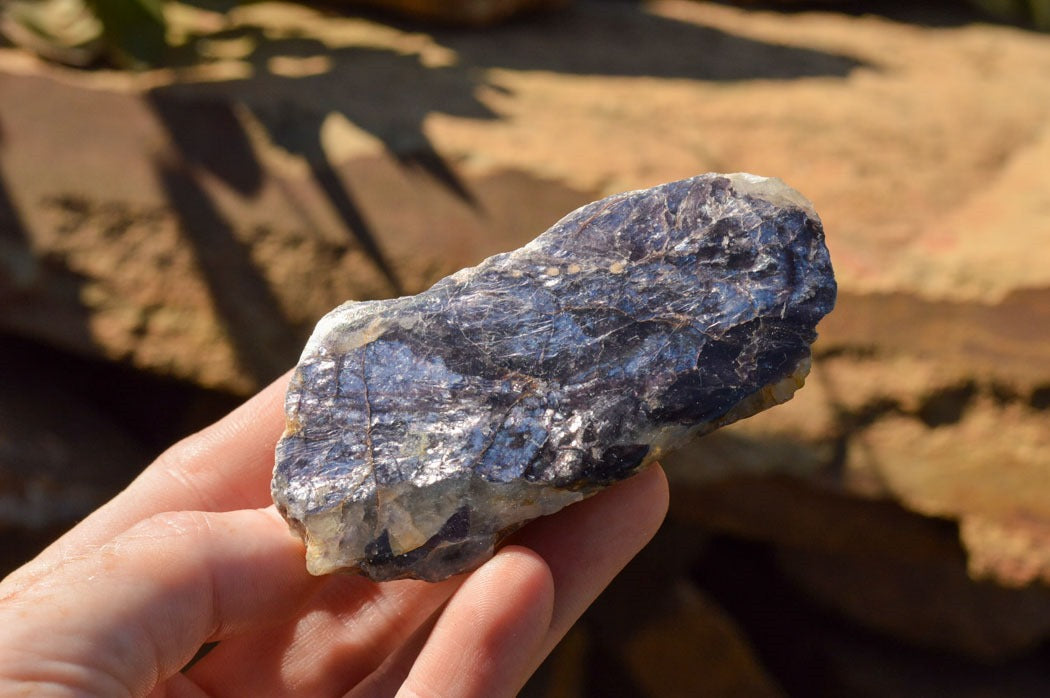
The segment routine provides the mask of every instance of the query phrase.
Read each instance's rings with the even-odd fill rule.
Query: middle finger
[[[372,673],[436,611],[464,581],[462,575],[436,584],[412,580],[405,580],[378,584],[359,576],[333,575],[309,601],[295,620],[263,632],[224,641],[190,670],[189,676],[212,696],[266,695],[281,696],[339,696]]]

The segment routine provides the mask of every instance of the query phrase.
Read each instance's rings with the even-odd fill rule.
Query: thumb
[[[18,577],[26,582],[17,587],[8,581],[0,586],[0,694],[47,689],[90,695],[144,695],[181,669],[204,643],[288,618],[321,581],[305,572],[303,545],[291,535],[280,517],[272,508],[219,513],[181,512],[158,514],[138,523],[109,542],[66,559],[45,574]]]

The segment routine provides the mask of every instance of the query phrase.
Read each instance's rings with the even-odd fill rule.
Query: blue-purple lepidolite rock
[[[419,295],[384,301],[348,302],[324,316],[313,333],[292,378],[286,400],[287,428],[278,446],[272,490],[277,507],[306,542],[308,569],[315,574],[342,571],[360,572],[378,581],[406,577],[436,580],[471,569],[488,559],[501,539],[527,521],[563,508],[631,475],[662,454],[691,438],[789,399],[807,375],[816,323],[833,308],[836,288],[820,221],[807,200],[778,180],[743,174],[709,174],[648,189],[615,195],[575,210],[526,246],[451,275]]]

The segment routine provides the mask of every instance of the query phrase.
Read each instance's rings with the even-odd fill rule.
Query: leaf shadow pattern
[[[427,27],[425,31],[437,45],[455,53],[453,65],[427,65],[420,54],[370,46],[332,46],[292,28],[278,33],[263,23],[246,22],[197,39],[241,41],[253,47],[244,59],[251,71],[246,76],[210,82],[180,83],[155,89],[148,98],[184,158],[219,177],[244,196],[258,192],[263,173],[232,104],[245,108],[262,127],[271,143],[305,160],[312,177],[338,215],[344,227],[384,275],[394,293],[401,293],[404,287],[360,205],[326,153],[321,138],[322,124],[335,113],[378,140],[402,165],[425,171],[457,198],[478,210],[481,204],[425,134],[424,121],[431,112],[484,121],[501,118],[477,97],[479,88],[503,89],[489,79],[488,68],[626,77],[647,76],[722,81],[846,75],[862,63],[854,59],[815,50],[765,43],[690,22],[654,15],[637,2],[582,2],[565,11],[545,14],[481,32]],[[386,24],[412,32],[420,28],[410,22],[385,19]]]
[[[250,251],[236,237],[233,228],[210,199],[191,169],[183,164],[159,160],[155,165],[159,179],[180,225],[184,237],[191,245],[217,311],[221,317],[238,362],[260,386],[278,377],[296,359],[299,349],[299,333],[288,323],[272,290],[251,259]]]
[[[41,256],[33,247],[29,231],[1,173],[0,174],[0,325],[8,332],[31,334],[42,331],[60,343],[92,347],[96,344],[90,328],[90,313],[81,300],[85,277],[69,267],[63,258],[56,256]],[[5,133],[0,122],[0,155],[3,151]]]
[[[246,319],[266,313],[281,318],[278,300],[198,178],[205,171],[247,199],[259,194],[268,175],[248,128],[259,127],[270,144],[303,160],[315,185],[337,215],[348,241],[356,244],[385,279],[392,295],[403,294],[405,286],[374,228],[322,142],[322,128],[331,115],[338,115],[375,139],[404,166],[418,168],[443,185],[450,194],[480,212],[480,203],[426,135],[424,122],[431,113],[488,121],[501,118],[478,97],[480,88],[503,90],[491,76],[489,68],[627,77],[649,76],[726,81],[845,75],[861,64],[856,60],[809,49],[774,45],[728,34],[717,29],[652,14],[636,3],[585,1],[571,9],[482,32],[427,28],[431,42],[454,53],[456,61],[434,65],[417,52],[361,45],[334,46],[294,28],[278,31],[262,22],[243,21],[197,39],[236,41],[252,48],[240,60],[244,70],[232,78],[185,80],[150,90],[146,100],[168,133],[177,156],[157,163],[161,181],[195,249],[216,302],[245,366],[259,379],[271,376],[287,341],[277,337],[261,337],[274,325]]]
[[[391,50],[355,47],[331,49],[312,38],[267,38],[260,27],[245,27],[237,32],[259,46],[249,57],[252,68],[250,77],[214,82],[180,83],[152,90],[149,101],[183,159],[217,176],[243,196],[258,194],[264,173],[233,104],[243,108],[261,125],[272,144],[305,160],[312,177],[352,237],[383,275],[395,296],[405,290],[364,212],[328,156],[322,142],[322,125],[331,114],[339,114],[381,142],[404,166],[419,168],[445,186],[454,196],[476,209],[481,208],[472,193],[424,134],[423,121],[431,111],[484,120],[497,117],[473,95],[478,83],[466,70],[424,67],[417,55],[404,55]],[[306,62],[322,60],[325,69],[311,74],[289,76],[272,71],[274,61]]]

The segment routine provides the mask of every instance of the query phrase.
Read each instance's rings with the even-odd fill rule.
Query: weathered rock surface
[[[1035,648],[1050,632],[1050,591],[1047,587],[1047,487],[1046,413],[1034,392],[1014,392],[1013,385],[1024,384],[1021,357],[1011,357],[1007,345],[998,344],[1003,361],[961,367],[947,350],[939,360],[913,350],[886,351],[885,346],[935,343],[942,316],[928,323],[907,323],[892,306],[878,324],[898,322],[903,332],[875,345],[884,350],[818,354],[806,388],[790,403],[714,434],[668,457],[664,462],[673,484],[671,516],[783,547],[793,582],[855,621],[920,645],[977,657],[999,659]],[[847,295],[822,327],[822,343],[841,332],[840,314],[849,312],[853,300]],[[970,335],[971,362],[979,355],[981,331]],[[931,604],[925,589],[933,587],[947,603]],[[975,317],[993,309],[975,308]]]
[[[292,378],[286,402],[288,428],[278,446],[272,491],[278,508],[306,541],[308,567],[315,575],[347,569],[381,580],[410,576],[434,581],[475,567],[490,556],[496,543],[524,522],[555,511],[637,472],[643,465],[694,437],[789,399],[808,373],[816,323],[833,308],[836,288],[819,218],[805,199],[779,181],[746,174],[712,174],[610,197],[576,210],[526,246],[450,276],[420,295],[379,302],[348,302],[321,319]]]

